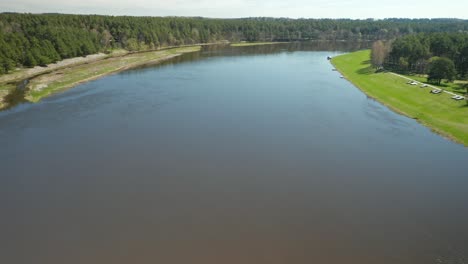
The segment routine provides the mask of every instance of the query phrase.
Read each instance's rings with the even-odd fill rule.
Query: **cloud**
[[[91,14],[120,15],[169,16],[195,16],[218,17],[248,17],[255,16],[321,18],[327,17],[332,18],[353,18],[418,17],[450,17],[467,18],[468,1],[460,0],[453,0],[450,5],[436,0],[415,0],[410,3],[404,0],[359,1],[355,0],[271,0],[267,1],[263,0],[163,0],[71,0],[64,1],[60,0],[0,0],[0,10],[6,11],[39,13],[50,12]]]

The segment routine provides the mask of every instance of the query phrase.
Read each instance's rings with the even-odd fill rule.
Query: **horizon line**
[[[0,13],[1,14],[21,14],[44,15],[71,15],[96,16],[119,17],[139,17],[152,18],[150,17],[159,18],[193,18],[216,19],[245,19],[260,18],[279,19],[302,20],[314,20],[312,19],[321,20],[370,20],[377,21],[397,19],[422,20],[458,20],[467,21],[468,19],[464,18],[450,17],[432,17],[434,18],[426,17],[397,17],[375,18],[370,17],[366,18],[350,18],[342,17],[338,18],[324,17],[318,18],[320,17],[296,17],[298,18],[290,17],[257,16],[235,17],[221,17],[199,16],[187,16],[179,15],[181,16],[174,15],[162,16],[140,15],[112,15],[108,14],[88,13],[71,13],[49,12],[26,12],[8,11],[4,11]]]

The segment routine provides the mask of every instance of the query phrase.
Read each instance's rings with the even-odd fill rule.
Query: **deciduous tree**
[[[377,41],[372,44],[371,55],[371,61],[372,65],[376,68],[381,68],[384,62],[387,52],[385,44],[380,40]]]
[[[443,58],[436,57],[432,58],[429,66],[428,81],[430,82],[434,82],[438,84],[440,84],[443,79],[447,80],[448,81],[453,81],[455,77],[456,73],[455,66],[452,60],[442,57]]]

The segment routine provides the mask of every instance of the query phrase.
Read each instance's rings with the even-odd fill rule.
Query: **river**
[[[468,263],[468,149],[432,132],[412,119],[396,114],[364,94],[334,71],[326,58],[357,47],[310,46],[303,44],[278,45],[230,48],[206,47],[199,53],[188,54],[160,65],[130,70],[83,84],[35,104],[23,103],[0,113],[0,263],[18,264],[189,263],[211,264],[250,263],[330,263],[388,264]]]

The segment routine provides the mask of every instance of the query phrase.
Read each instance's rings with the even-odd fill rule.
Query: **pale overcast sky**
[[[225,18],[242,17],[279,17],[302,18],[418,18],[468,18],[468,0],[452,0],[448,1],[434,0],[372,0],[269,0],[143,0],[0,0],[0,12],[22,12],[41,13],[50,12],[82,14],[126,15],[139,16],[196,16]]]

